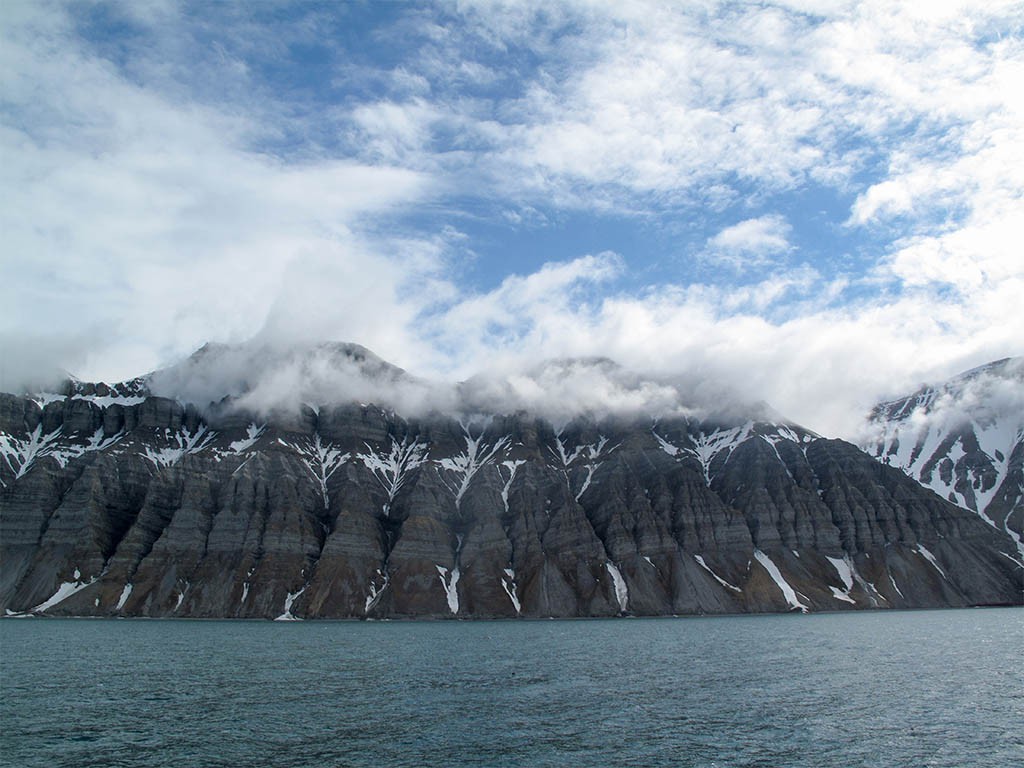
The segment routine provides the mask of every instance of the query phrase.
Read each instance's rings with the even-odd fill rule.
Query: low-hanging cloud
[[[282,344],[274,341],[257,339],[240,345],[209,344],[181,363],[154,372],[147,377],[148,388],[154,395],[172,398],[204,408],[225,403],[230,407],[270,415],[276,412],[295,413],[303,406],[312,407],[350,402],[373,403],[413,415],[450,406],[440,385],[410,375],[359,345],[342,343],[309,345]]]
[[[84,361],[82,337],[78,334],[61,337],[32,333],[24,334],[0,333],[0,392],[18,393],[56,389],[69,375],[68,368]]]
[[[182,362],[146,376],[150,393],[199,406],[253,412],[265,417],[348,403],[370,404],[395,411],[406,417],[423,417],[438,413],[460,418],[526,412],[561,426],[577,417],[648,419],[679,417],[702,419],[780,419],[762,403],[746,403],[725,385],[689,375],[646,375],[630,370],[606,358],[583,358],[548,360],[520,369],[491,370],[458,382],[417,377],[385,361],[363,347],[353,344],[282,345],[258,339],[239,345],[209,344]]]
[[[884,436],[895,427],[901,432],[913,436],[932,434],[948,434],[963,426],[975,423],[983,433],[994,429],[1001,433],[994,436],[1002,452],[1015,442],[1024,439],[1024,357],[1016,357],[997,362],[969,372],[942,383],[922,388],[910,408],[893,414],[891,404],[883,404],[878,414],[864,424],[859,443],[868,445],[880,443]]]

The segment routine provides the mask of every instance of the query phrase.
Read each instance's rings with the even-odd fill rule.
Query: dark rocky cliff
[[[135,389],[83,391],[80,384],[48,402],[0,394],[0,611],[60,615],[303,618],[328,617],[471,617],[648,615],[1022,604],[1020,556],[1009,536],[843,441],[823,439],[790,424],[712,423],[685,419],[573,421],[558,432],[544,420],[521,414],[463,423],[443,415],[410,421],[371,405],[308,408],[267,422],[230,407],[201,412]]]

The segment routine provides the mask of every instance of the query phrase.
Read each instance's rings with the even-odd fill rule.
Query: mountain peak
[[[1010,534],[1024,552],[1024,357],[1001,359],[956,375],[947,381],[922,387],[911,395],[877,404],[870,415],[870,435],[861,446],[885,464],[897,467],[948,500],[978,514],[989,525]]]
[[[653,375],[636,372],[605,356],[560,357],[542,360],[520,370],[484,371],[458,383],[418,377],[390,363],[360,344],[338,340],[288,344],[258,338],[239,344],[207,343],[179,362],[136,379],[112,386],[75,383],[65,395],[111,395],[122,397],[150,394],[194,405],[201,410],[216,405],[257,413],[299,412],[305,404],[314,408],[347,403],[374,404],[412,417],[437,412],[466,416],[526,412],[562,425],[580,416],[599,420],[608,416],[635,418],[683,417],[736,425],[747,421],[795,427],[763,402],[747,403],[724,385],[688,375]]]
[[[337,400],[369,400],[379,393],[378,387],[397,386],[400,382],[413,386],[418,381],[402,369],[385,361],[363,346],[354,343],[333,341],[291,345],[254,340],[238,345],[208,343],[180,363],[150,373],[145,378],[153,394],[196,404],[201,407],[229,398],[252,410],[297,409],[302,402],[331,402]]]

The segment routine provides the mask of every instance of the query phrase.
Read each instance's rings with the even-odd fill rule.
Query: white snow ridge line
[[[779,569],[769,557],[759,549],[755,549],[754,555],[757,560],[768,572],[782,592],[786,601],[792,609],[800,609],[804,614],[810,611],[809,607],[800,602],[793,587],[786,582]]]

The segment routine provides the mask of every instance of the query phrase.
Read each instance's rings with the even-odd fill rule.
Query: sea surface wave
[[[39,767],[269,766],[299,768],[466,766],[687,766],[710,768],[741,766],[914,766],[1004,766],[1024,764],[1024,608],[634,620],[450,622],[245,622],[241,621],[21,619],[0,621],[0,765]]]

